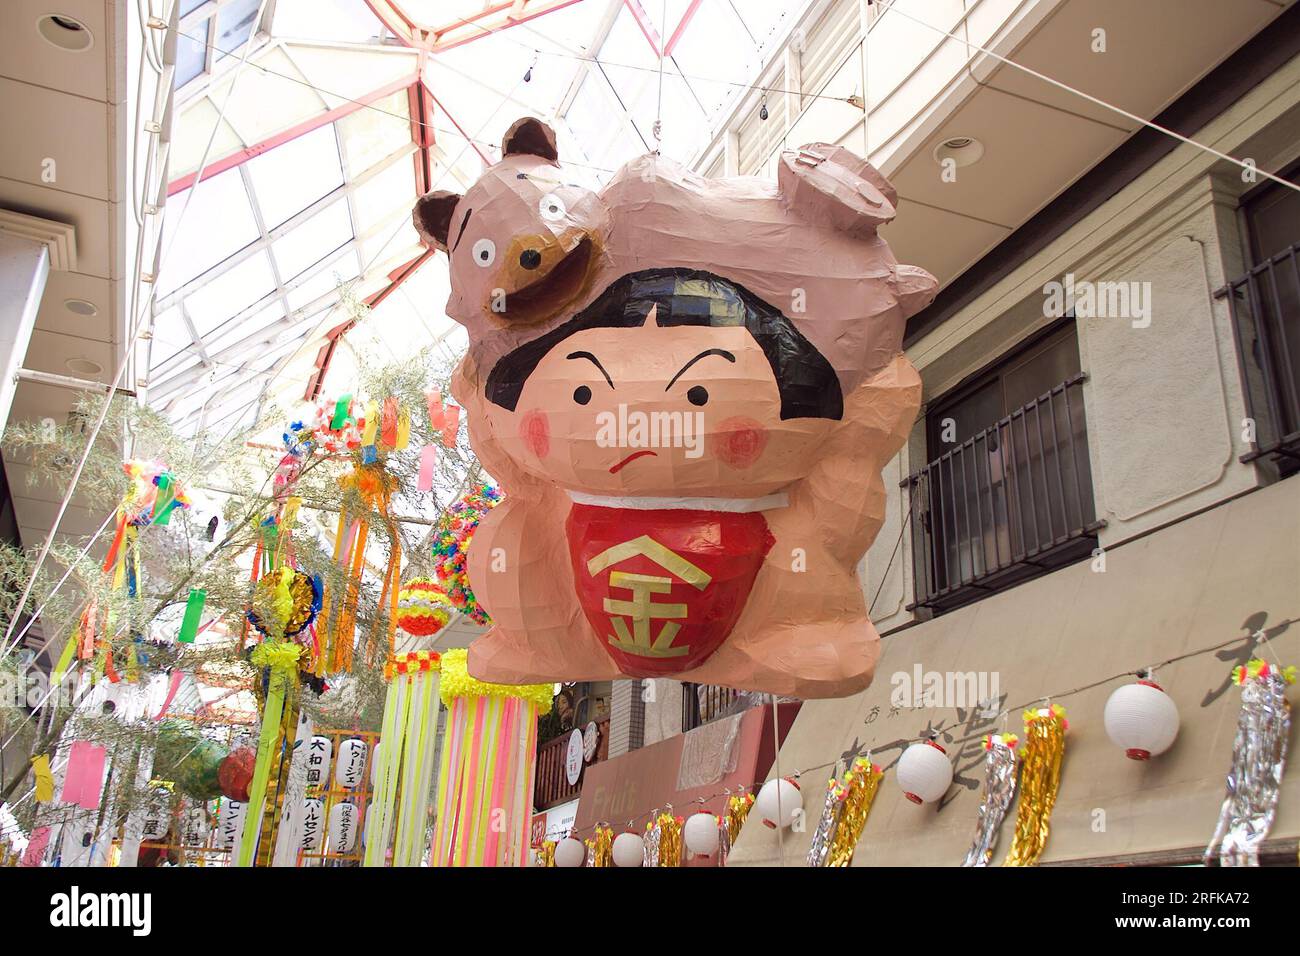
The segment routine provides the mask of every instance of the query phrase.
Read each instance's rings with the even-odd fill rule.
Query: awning
[[[885,638],[874,685],[853,698],[807,702],[781,750],[781,770],[824,767],[804,774],[805,831],[785,833],[786,864],[803,865],[823,798],[827,766],[843,754],[870,754],[887,771],[856,853],[855,865],[960,865],[974,836],[983,777],[982,734],[1003,730],[1003,718],[990,716],[977,698],[992,690],[996,711],[1010,707],[1005,729],[1022,735],[1022,706],[1045,696],[1064,707],[1069,723],[1061,784],[1042,863],[1195,859],[1188,853],[1209,843],[1222,805],[1242,697],[1229,672],[1252,657],[1300,665],[1300,482],[1297,476],[1107,551],[1104,572],[1087,560]],[[1102,715],[1107,697],[1137,670],[1181,657],[1157,670],[1156,679],[1180,709],[1181,730],[1171,750],[1146,762],[1132,761],[1106,737]],[[935,729],[955,766],[954,783],[941,802],[920,807],[905,800],[892,769],[906,745]],[[1270,843],[1287,845],[1293,861],[1300,824],[1300,783],[1293,722],[1292,750]],[[950,705],[958,687],[974,687],[958,707],[893,707],[890,692],[915,682],[918,674],[939,673]],[[762,826],[744,828],[728,864],[768,865],[778,862],[776,835]],[[1012,806],[992,862],[1000,864],[1012,839],[1016,809]]]

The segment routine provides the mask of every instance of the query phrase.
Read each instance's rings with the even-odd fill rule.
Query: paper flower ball
[[[613,841],[612,850],[612,856],[615,866],[626,868],[643,866],[645,849],[642,837],[638,834],[629,831],[618,835]]]
[[[582,841],[572,837],[567,837],[556,844],[554,855],[555,866],[568,868],[579,867],[583,866],[586,858],[586,847]]]
[[[1106,733],[1116,745],[1124,748],[1128,757],[1137,760],[1145,760],[1165,752],[1173,744],[1179,729],[1179,715],[1175,703],[1160,686],[1148,679],[1116,688],[1106,703],[1103,716]]]
[[[261,633],[271,636],[291,637],[302,632],[314,621],[322,603],[322,588],[320,580],[290,567],[281,567],[262,576],[255,584],[253,598],[247,616],[250,623]],[[277,633],[279,626],[284,626],[282,635]]]
[[[256,760],[256,750],[251,747],[242,747],[230,752],[221,762],[218,767],[218,781],[222,793],[226,798],[243,803],[249,800],[249,787],[253,777]]]
[[[486,613],[478,604],[468,578],[467,555],[474,533],[483,516],[500,502],[502,495],[495,487],[485,484],[464,496],[447,509],[440,521],[432,546],[438,580],[444,588],[452,606],[479,624],[487,624],[489,619]]]
[[[802,810],[802,795],[799,787],[793,778],[786,777],[767,781],[760,790],[754,805],[764,825],[773,829],[784,828],[790,826]]]
[[[908,800],[916,804],[929,803],[939,800],[947,791],[952,782],[953,770],[945,749],[935,741],[929,740],[909,746],[901,756],[897,765],[897,780]]]
[[[429,636],[435,634],[445,626],[450,618],[449,598],[436,581],[428,578],[412,578],[399,589],[396,625],[405,632],[414,636]]]
[[[702,810],[688,817],[682,831],[687,851],[697,856],[711,856],[719,847],[719,826],[717,817],[709,811]]]

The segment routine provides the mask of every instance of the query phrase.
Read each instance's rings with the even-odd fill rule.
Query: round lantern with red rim
[[[1179,729],[1179,713],[1171,697],[1153,680],[1144,678],[1134,683],[1119,687],[1112,693],[1105,706],[1103,717],[1105,729],[1112,742],[1123,748],[1129,758],[1140,761],[1165,752],[1173,744]]]
[[[953,769],[945,749],[934,740],[928,740],[908,747],[898,761],[896,772],[898,782],[908,800],[917,804],[930,803],[939,800],[950,787],[953,776]]]
[[[701,810],[687,818],[683,828],[683,839],[688,852],[698,858],[712,856],[718,849],[720,836],[718,819],[716,815],[706,810]]]
[[[760,790],[755,801],[754,806],[763,824],[772,829],[783,829],[791,825],[802,810],[802,795],[797,781],[791,776],[767,781]]]

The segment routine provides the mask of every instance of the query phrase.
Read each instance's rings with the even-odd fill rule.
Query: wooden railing
[[[575,784],[569,784],[565,768],[566,755],[571,732],[567,732],[539,746],[534,791],[534,807],[540,811],[576,798],[581,793],[582,781],[581,775]],[[605,760],[608,755],[609,719],[597,722],[599,739],[593,763]]]

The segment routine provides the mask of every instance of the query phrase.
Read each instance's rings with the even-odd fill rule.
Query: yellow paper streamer
[[[588,857],[593,867],[613,867],[612,846],[614,835],[612,827],[601,825],[596,828],[593,839],[585,840],[588,850]]]
[[[1052,705],[1046,708],[1025,711],[1024,719],[1026,741],[1023,749],[1019,804],[1014,839],[1003,866],[1032,866],[1037,864],[1048,839],[1050,818],[1058,793],[1067,724],[1063,708]]]
[[[32,767],[35,778],[35,799],[38,804],[53,801],[54,791],[54,779],[50,767],[48,755],[38,755],[31,758]]]
[[[658,819],[660,834],[658,861],[658,867],[680,867],[682,858],[682,839],[683,819],[666,812],[661,814]]]

